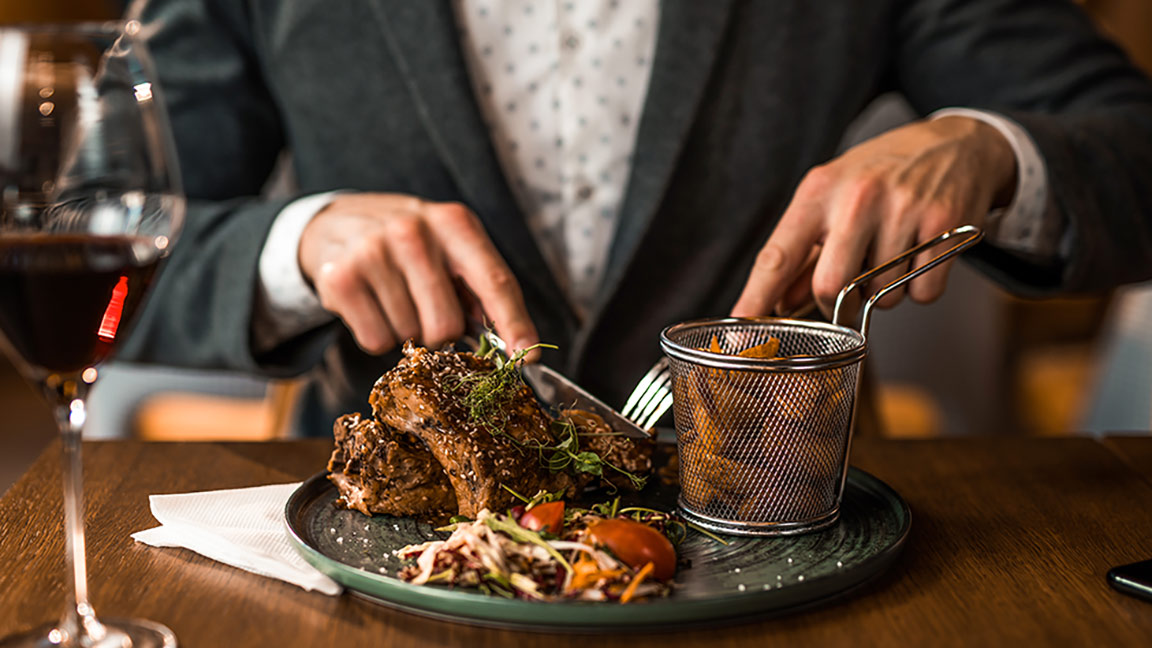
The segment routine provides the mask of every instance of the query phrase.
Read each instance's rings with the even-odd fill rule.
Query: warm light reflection
[[[152,99],[152,89],[150,81],[134,85],[134,91],[137,102],[141,103],[149,101]]]
[[[128,277],[122,275],[114,288],[108,305],[102,319],[98,333],[98,337],[107,342],[114,340],[120,321],[125,299],[128,291]]]
[[[82,428],[86,419],[86,410],[84,400],[77,398],[71,401],[70,406],[69,421],[75,428]]]
[[[97,378],[98,374],[97,369],[93,367],[89,367],[84,370],[81,375],[82,380],[87,384],[93,384]]]
[[[155,238],[154,242],[157,249],[161,250],[165,250],[169,244],[169,240],[167,236],[160,235]]]

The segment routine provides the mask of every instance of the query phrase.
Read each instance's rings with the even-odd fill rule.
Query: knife
[[[579,409],[597,414],[615,431],[632,438],[647,439],[652,437],[634,423],[563,375],[546,365],[536,363],[521,365],[521,372],[526,382],[535,392],[541,401],[557,409]]]

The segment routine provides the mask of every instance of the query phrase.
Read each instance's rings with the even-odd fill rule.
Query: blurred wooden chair
[[[877,391],[877,413],[883,436],[890,438],[931,438],[941,436],[944,431],[944,417],[939,404],[925,388],[911,384],[889,382],[878,385]]]
[[[1111,295],[1103,295],[1036,301],[1004,297],[1003,320],[1008,343],[1002,366],[1011,386],[1011,412],[1013,428],[1023,434],[1039,436],[1061,436],[1080,432],[1093,383],[1096,379],[1101,336],[1106,326],[1112,300]]]
[[[296,404],[304,384],[303,379],[269,381],[264,398],[235,397],[180,391],[158,393],[145,399],[138,407],[133,423],[134,437],[149,441],[263,441],[290,438]]]

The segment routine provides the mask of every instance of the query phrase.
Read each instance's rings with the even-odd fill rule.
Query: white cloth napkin
[[[284,518],[285,503],[300,483],[291,483],[256,487],[181,494],[153,495],[149,497],[151,512],[162,526],[138,532],[130,536],[135,540],[155,547],[183,547],[217,561],[261,575],[278,579],[329,595],[339,595],[342,590],[340,585],[307,563],[290,544]]]

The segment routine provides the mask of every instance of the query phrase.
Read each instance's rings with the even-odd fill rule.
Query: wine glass
[[[182,223],[184,204],[168,123],[137,21],[56,25],[0,26],[0,343],[27,380],[40,387],[52,408],[62,436],[67,604],[60,621],[29,633],[0,640],[0,646],[176,646],[174,634],[161,624],[139,619],[98,620],[87,596],[81,465],[81,434],[85,418],[85,396],[97,375],[96,367],[123,337],[163,259],[172,248]]]

